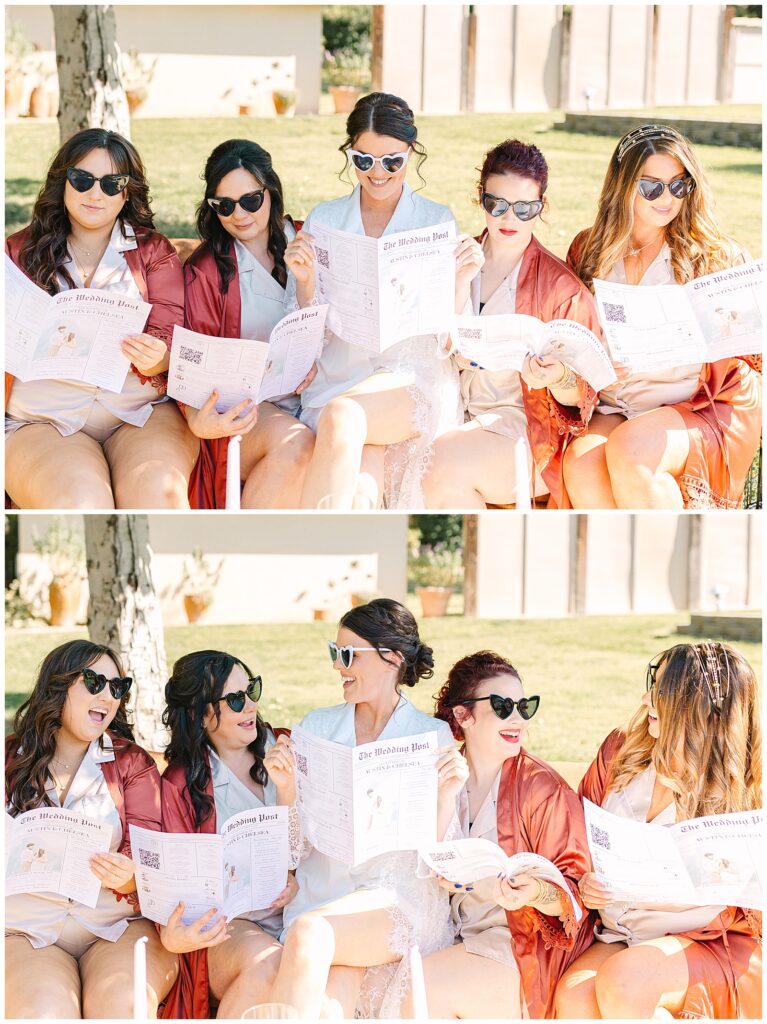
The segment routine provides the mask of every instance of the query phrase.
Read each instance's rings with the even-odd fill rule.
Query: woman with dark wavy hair
[[[102,886],[94,909],[53,893],[30,893],[6,896],[5,983],[7,1018],[103,1018],[113,1016],[115,1005],[127,1016],[133,1016],[133,947],[138,938],[147,937],[147,1015],[153,1017],[178,973],[178,958],[163,948],[154,925],[140,916],[130,844],[129,825],[160,830],[160,777],[152,757],[135,744],[125,711],[131,679],[124,677],[118,656],[107,647],[84,640],[73,640],[51,651],[43,661],[33,691],[15,715],[13,732],[6,740],[6,810],[12,817],[40,807],[61,807],[108,825],[113,833],[108,853],[93,856],[81,869],[97,876]]]
[[[152,305],[144,333],[123,339],[120,349],[131,365],[120,394],[80,381],[46,379],[22,382],[6,375],[6,490],[20,508],[186,508],[189,477],[199,448],[175,406],[165,396],[173,325],[183,324],[183,275],[172,243],[154,230],[144,166],[133,144],[116,133],[102,129],[84,129],[66,141],[53,158],[34,207],[30,226],[8,237],[5,249],[12,260],[34,283],[53,295],[68,289],[96,288],[142,300]]]
[[[551,493],[550,504],[556,507],[563,503],[562,458],[568,440],[584,432],[596,400],[594,390],[551,352],[542,358],[528,357],[520,373],[513,370],[489,370],[473,365],[458,355],[465,423],[439,437],[434,446],[434,459],[424,482],[426,505],[431,508],[484,508],[488,503],[502,505],[516,503],[518,490],[533,492],[536,498]],[[472,315],[525,314],[547,322],[566,318],[582,324],[597,335],[601,333],[595,304],[586,287],[564,263],[541,245],[533,233],[546,207],[549,168],[538,147],[509,138],[486,153],[477,185],[477,200],[485,213],[485,227],[480,237],[471,243],[477,253],[472,276],[464,277],[456,308]],[[533,479],[516,480],[515,446],[519,438],[525,439],[534,461]]]
[[[523,748],[528,726],[539,707],[539,696],[527,696],[518,672],[508,660],[492,651],[480,651],[458,660],[436,697],[436,716],[449,724],[455,738],[463,741],[470,774],[460,803],[463,835],[496,843],[509,855],[526,852],[541,855],[557,867],[567,883],[568,892],[529,871],[510,879],[484,878],[464,887],[441,878],[441,883],[452,895],[452,920],[460,941],[425,958],[424,971],[431,1016],[449,1018],[552,1018],[556,984],[570,963],[594,941],[587,912],[578,920],[571,901],[583,911],[577,883],[590,865],[583,812],[576,794],[550,766]]]
[[[311,1019],[318,1017],[331,968],[345,966],[346,998],[342,1000],[347,1017],[352,1015],[359,991],[358,1011],[364,1016],[398,1017],[401,997],[407,989],[408,951],[415,944],[425,953],[453,942],[446,897],[434,879],[416,877],[417,855],[414,851],[385,852],[354,868],[311,847],[297,868],[298,894],[285,910],[285,949],[271,999],[295,1006],[299,1017]],[[390,599],[379,599],[350,610],[341,619],[335,641],[328,642],[331,659],[343,689],[343,704],[309,712],[300,727],[322,738],[349,746],[437,731],[440,747],[438,765],[438,832],[441,839],[454,821],[457,795],[465,780],[465,761],[454,747],[447,727],[414,708],[401,691],[433,675],[432,649],[421,641],[415,619],[404,606]]]
[[[747,660],[729,644],[709,641],[674,645],[653,659],[647,667],[646,691],[627,729],[614,730],[605,740],[578,788],[580,795],[621,818],[666,826],[702,816],[751,811],[762,808],[760,700],[756,675]],[[732,906],[628,904],[612,898],[610,890],[590,871],[579,881],[583,903],[599,913],[594,945],[574,963],[559,985],[556,1002],[557,1018],[615,1019],[620,1018],[762,1019],[761,912]]]
[[[209,156],[204,170],[205,192],[197,211],[197,230],[202,243],[185,265],[185,325],[191,330],[214,337],[267,340],[273,328],[286,313],[285,291],[288,279],[284,250],[297,233],[291,217],[285,214],[282,186],[268,152],[252,140],[232,139],[219,144]],[[225,508],[227,444],[231,436],[242,435],[241,472],[243,481],[242,506],[250,508],[298,508],[304,470],[311,456],[314,440],[311,430],[297,420],[303,383],[294,394],[256,405],[246,399],[222,414],[215,411],[215,392],[200,409],[182,407],[192,432],[201,439],[200,454],[190,482],[190,502],[196,508]]]
[[[239,658],[223,652],[207,650],[189,653],[176,661],[165,691],[167,706],[162,719],[172,735],[165,753],[168,764],[162,779],[163,830],[170,832],[216,833],[230,816],[254,808],[277,805],[291,806],[291,844],[295,861],[299,844],[292,757],[285,730],[270,728],[257,710],[263,683]],[[180,904],[160,933],[167,949],[181,955],[181,973],[162,1010],[163,1018],[207,1017],[210,993],[219,1001],[219,1018],[236,1018],[255,1003],[266,1001],[282,950],[277,938],[283,928],[282,907],[295,895],[296,883],[291,873],[284,891],[270,907],[238,916],[227,925],[224,915],[211,928],[205,928],[216,913],[211,910],[190,925],[182,924],[183,908]]]

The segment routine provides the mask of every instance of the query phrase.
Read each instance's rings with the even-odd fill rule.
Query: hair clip
[[[650,138],[674,138],[677,133],[671,127],[660,124],[646,124],[631,130],[623,137],[618,146],[617,159],[619,164],[627,152],[643,140]]]
[[[724,700],[728,697],[730,689],[730,667],[728,658],[720,643],[718,653],[715,642],[709,640],[700,645],[693,645],[700,663],[703,679],[706,685],[710,701],[716,713],[720,713]],[[722,667],[719,655],[724,655],[726,670],[726,679],[722,680]]]

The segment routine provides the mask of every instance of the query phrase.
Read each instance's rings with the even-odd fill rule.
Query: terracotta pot
[[[333,100],[335,113],[348,113],[352,111],[357,101],[362,94],[362,90],[353,86],[332,86],[328,89]]]
[[[142,106],[145,101],[145,97],[138,93],[127,90],[126,94],[129,110],[129,114],[132,115]]]
[[[24,84],[23,76],[19,73],[7,72],[5,76],[5,113],[6,117],[14,118],[18,116],[20,104],[23,96]]]
[[[250,117],[255,116],[255,107],[250,104],[239,104],[238,107],[238,116]]]
[[[314,608],[313,611],[313,621],[327,621],[329,617],[329,610],[325,608]]]
[[[423,617],[441,617],[446,615],[449,599],[452,593],[452,588],[446,587],[416,587],[416,592],[421,602]]]
[[[47,94],[48,98],[48,117],[57,117],[59,108],[59,95],[55,92],[51,92]]]
[[[49,105],[48,95],[42,85],[40,85],[31,90],[29,101],[29,115],[35,118],[48,117]]]
[[[64,581],[55,579],[49,584],[50,625],[70,627],[76,625],[81,593],[81,582],[78,578],[73,581]]]
[[[199,620],[206,611],[210,605],[210,601],[206,598],[202,596],[193,594],[186,594],[183,599],[184,607],[189,624],[193,623]]]
[[[295,98],[289,99],[276,90],[272,95],[273,102],[276,114],[283,117],[293,117],[295,113],[297,100]]]

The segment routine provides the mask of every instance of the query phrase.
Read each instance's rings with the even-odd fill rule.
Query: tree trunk
[[[127,100],[120,77],[119,50],[116,37],[116,21],[113,7],[104,5],[82,6],[57,5],[52,5],[60,95],[58,116],[61,143],[81,129],[99,127],[118,132],[130,139],[130,120]]]
[[[89,636],[95,642],[109,645],[123,660],[123,666],[134,681],[130,695],[137,743],[152,751],[163,750],[167,742],[167,734],[160,720],[164,704],[164,687],[168,677],[160,609],[152,581],[148,518],[144,515],[84,515],[87,566],[90,592],[88,614]]]

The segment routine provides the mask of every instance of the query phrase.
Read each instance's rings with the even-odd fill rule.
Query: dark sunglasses
[[[132,684],[132,677],[119,677],[108,680],[103,674],[97,673],[92,669],[86,668],[82,670],[82,679],[87,691],[93,695],[100,694],[108,683],[110,692],[113,698],[117,700],[122,700],[128,692]]]
[[[481,201],[483,207],[488,214],[494,217],[499,217],[506,213],[508,209],[512,209],[518,220],[525,222],[533,219],[542,211],[544,200],[526,201],[519,201],[511,203],[504,199],[487,192],[483,192]]]
[[[84,170],[70,167],[66,171],[66,177],[72,187],[79,193],[85,193],[92,189],[95,182],[99,182],[101,191],[112,198],[117,195],[127,187],[130,181],[130,175],[116,173],[105,175],[99,178]]]
[[[348,150],[348,154],[355,167],[363,173],[373,169],[376,162],[380,163],[383,169],[388,173],[394,174],[401,170],[407,162],[411,151],[409,147],[405,152],[384,155],[379,157],[352,149]]]
[[[517,701],[494,694],[485,697],[465,700],[459,703],[465,705],[487,700],[496,716],[502,720],[509,718],[517,706],[520,716],[525,720],[530,720],[537,712],[540,702],[540,696],[523,697]]]
[[[247,212],[256,213],[262,206],[264,201],[266,188],[258,190],[241,196],[236,200],[226,197],[209,197],[206,202],[220,217],[231,217],[237,205]]]
[[[250,678],[248,687],[244,690],[229,693],[221,697],[215,699],[210,703],[215,703],[224,700],[233,712],[238,713],[242,711],[245,706],[247,697],[256,704],[260,699],[262,694],[263,685],[261,676],[255,676]]]
[[[687,196],[695,188],[695,182],[690,176],[675,179],[669,183],[645,178],[640,178],[637,185],[638,190],[642,197],[651,202],[661,197],[666,188],[674,198],[681,199]]]

